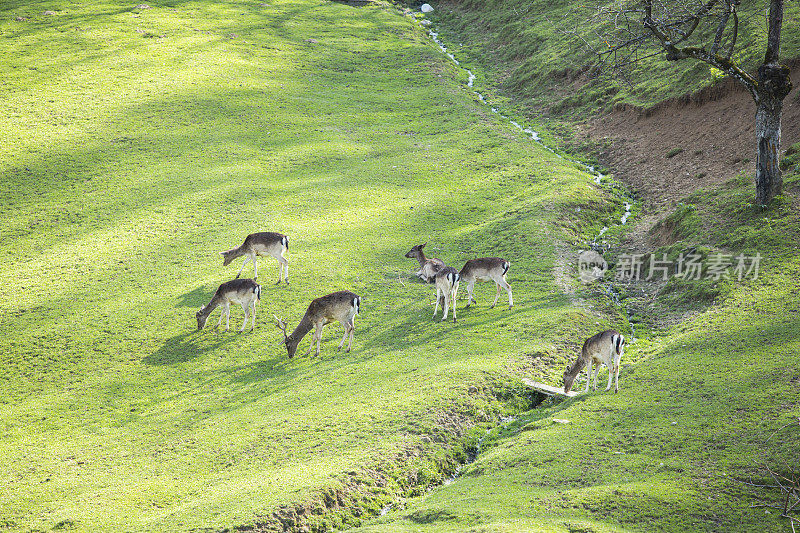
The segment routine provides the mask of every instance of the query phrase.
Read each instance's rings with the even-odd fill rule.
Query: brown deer
[[[609,377],[606,391],[610,390],[612,378],[615,382],[615,392],[618,392],[618,381],[620,360],[623,354],[625,339],[617,330],[606,330],[587,339],[583,345],[581,353],[577,360],[572,366],[568,366],[563,376],[565,393],[569,392],[575,379],[583,368],[587,366],[587,380],[586,387],[584,392],[588,392],[592,374],[592,364],[595,363],[594,382],[594,390],[597,390],[597,377],[602,363],[609,369]]]
[[[415,259],[419,262],[420,268],[416,273],[419,278],[428,283],[433,282],[437,272],[445,266],[444,262],[439,259],[426,257],[422,249],[428,244],[426,243],[413,246],[411,250],[405,254],[405,258],[411,258]]]
[[[506,275],[510,267],[510,263],[504,259],[497,257],[484,258],[474,259],[467,261],[459,273],[461,277],[461,281],[465,282],[468,296],[468,303],[466,307],[469,307],[471,303],[475,302],[473,295],[474,286],[476,281],[487,281],[491,280],[495,282],[497,290],[495,299],[491,307],[494,308],[500,295],[501,287],[508,292],[509,302],[509,309],[513,308],[513,297],[511,288],[506,279]]]
[[[255,307],[261,296],[261,286],[252,279],[235,279],[221,284],[216,291],[208,305],[201,307],[196,314],[198,331],[203,329],[210,314],[218,306],[223,306],[217,326],[218,328],[224,315],[226,319],[226,326],[225,331],[229,330],[230,303],[237,303],[241,305],[245,313],[244,321],[240,332],[244,332],[252,307],[252,320],[251,331],[253,330],[255,321]]]
[[[345,340],[349,336],[348,346],[346,352],[350,352],[354,331],[354,318],[360,312],[361,297],[350,291],[339,291],[318,298],[312,301],[300,322],[291,334],[287,335],[286,331],[287,323],[283,320],[275,317],[277,327],[283,331],[285,345],[290,358],[294,357],[299,343],[313,327],[314,331],[311,345],[305,355],[310,353],[316,342],[316,355],[319,357],[322,332],[324,326],[338,319],[344,328],[344,335],[336,351],[341,350]]]
[[[445,266],[435,274],[435,283],[437,292],[435,309],[433,315],[435,318],[438,308],[440,299],[444,299],[442,321],[447,319],[449,307],[452,303],[453,317],[453,322],[456,323],[456,298],[460,280],[460,275],[454,268]]]
[[[288,285],[288,273],[289,263],[284,254],[288,249],[288,237],[282,234],[273,232],[262,232],[250,234],[246,237],[243,244],[238,247],[219,253],[224,257],[223,266],[227,266],[235,259],[243,255],[247,256],[236,278],[240,277],[244,267],[249,261],[252,261],[254,270],[254,279],[258,280],[257,265],[257,256],[271,256],[277,258],[279,269],[279,278],[276,284],[280,284],[282,280],[285,268],[285,281]]]

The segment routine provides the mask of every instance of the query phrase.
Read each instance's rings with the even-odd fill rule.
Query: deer
[[[254,270],[254,279],[258,280],[257,263],[257,256],[271,256],[277,258],[279,270],[279,277],[276,285],[281,283],[285,269],[285,283],[289,284],[289,262],[284,255],[289,245],[287,236],[279,233],[271,232],[252,233],[246,237],[242,245],[220,253],[223,257],[223,267],[244,254],[246,258],[236,277],[238,279],[248,261],[252,261]]]
[[[255,322],[255,308],[261,297],[261,286],[252,279],[236,279],[223,283],[219,286],[209,303],[198,310],[196,314],[198,331],[203,329],[210,314],[218,306],[223,306],[218,323],[215,329],[221,325],[223,315],[226,319],[225,332],[229,330],[230,303],[237,303],[241,305],[246,315],[240,332],[244,332],[252,308],[252,320],[251,331],[253,331]]]
[[[438,271],[445,267],[444,262],[439,259],[426,257],[422,249],[428,244],[426,243],[413,246],[411,250],[405,254],[405,258],[411,258],[415,259],[419,262],[420,268],[416,273],[418,277],[427,283],[433,282]]]
[[[349,334],[349,340],[346,352],[350,352],[355,328],[354,323],[355,316],[359,314],[361,303],[361,297],[351,291],[339,291],[314,299],[310,304],[300,322],[291,334],[287,335],[286,331],[287,323],[283,320],[275,316],[276,326],[282,330],[284,338],[282,342],[286,347],[290,359],[296,355],[298,345],[313,327],[314,329],[311,345],[304,355],[310,353],[316,342],[316,355],[320,356],[320,347],[323,327],[337,319],[344,328],[344,335],[337,349],[340,352]]]
[[[513,308],[513,297],[511,288],[506,279],[506,275],[510,267],[510,263],[505,259],[497,257],[490,257],[468,260],[459,273],[462,281],[466,283],[466,287],[468,298],[467,308],[473,303],[477,303],[473,296],[473,290],[476,281],[487,281],[491,280],[495,282],[497,291],[494,301],[491,308],[494,308],[500,295],[501,287],[508,292],[509,302],[509,309]]]
[[[460,279],[460,275],[453,267],[445,266],[435,274],[435,283],[437,292],[435,309],[433,315],[435,318],[438,308],[440,299],[444,299],[442,321],[447,319],[449,307],[452,303],[453,317],[453,322],[456,323],[456,297],[459,286]]]
[[[595,363],[594,382],[594,390],[597,390],[597,377],[602,363],[609,369],[609,377],[606,391],[610,390],[613,377],[615,384],[615,393],[619,391],[618,381],[620,361],[624,351],[625,337],[615,330],[605,330],[587,339],[584,343],[580,355],[577,360],[572,366],[568,366],[563,376],[565,393],[569,392],[575,379],[584,367],[587,366],[587,381],[584,393],[589,391],[589,383],[592,377],[592,364]]]

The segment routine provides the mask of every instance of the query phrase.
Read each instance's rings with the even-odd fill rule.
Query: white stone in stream
[[[426,3],[421,5],[420,9],[422,13],[429,13],[434,11],[433,7],[430,5]]]

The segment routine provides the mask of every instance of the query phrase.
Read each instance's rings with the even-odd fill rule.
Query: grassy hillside
[[[412,22],[387,5],[359,9],[321,0],[279,0],[260,2],[158,0],[148,9],[97,0],[83,3],[4,2],[0,11],[0,74],[5,112],[0,115],[1,288],[0,297],[0,528],[6,530],[177,531],[274,524],[273,510],[294,503],[318,529],[376,510],[399,494],[415,494],[442,477],[465,453],[457,438],[526,401],[513,370],[536,366],[539,377],[555,381],[568,353],[563,347],[609,321],[572,305],[553,283],[552,270],[566,213],[582,227],[601,226],[617,205],[581,173],[497,119],[460,86],[460,76]],[[275,287],[276,263],[261,261],[262,298],[253,334],[195,331],[194,314],[221,282],[233,278],[240,263],[223,268],[217,252],[239,244],[247,233],[266,229],[290,235],[291,286]],[[494,288],[478,287],[479,306],[459,312],[458,325],[431,320],[434,289],[410,278],[413,263],[402,255],[419,241],[455,267],[474,256],[501,255],[510,260],[516,308],[486,308]],[[352,354],[334,353],[341,327],[326,328],[321,358],[287,358],[271,319],[273,312],[296,324],[311,298],[346,288],[364,296]],[[241,311],[233,309],[232,326],[239,326]]]
[[[591,116],[597,112],[609,110],[616,104],[627,104],[646,109],[666,99],[683,96],[715,82],[714,74],[706,64],[693,61],[668,62],[659,54],[631,66],[624,79],[587,75],[597,58],[586,47],[581,37],[591,36],[600,27],[591,14],[606,3],[579,4],[564,0],[449,0],[433,4],[437,8],[430,17],[438,23],[442,34],[450,43],[459,43],[459,56],[469,63],[480,64],[486,75],[478,80],[479,87],[490,87],[494,101],[501,97],[514,98],[512,103],[531,114],[545,114],[576,119]],[[765,11],[769,2],[751,2],[740,5],[739,41],[741,48],[732,58],[747,69],[754,69],[763,58],[766,33]],[[781,51],[784,58],[794,58],[800,54],[800,6],[786,2]]]
[[[600,392],[539,406],[502,430],[493,430],[483,443],[483,453],[453,482],[362,528],[364,532],[484,531],[489,532],[554,531],[577,532],[630,531],[794,531],[788,518],[780,517],[783,500],[764,466],[786,473],[800,471],[797,450],[800,439],[800,284],[798,195],[795,154],[785,164],[789,172],[784,196],[769,209],[752,206],[752,176],[742,175],[721,187],[698,191],[686,198],[679,208],[654,228],[654,252],[672,257],[689,252],[762,255],[759,279],[708,281],[670,281],[646,301],[636,301],[636,310],[647,327],[638,329],[641,338],[627,349],[626,360],[634,362],[622,371],[620,394]],[[489,82],[500,79],[507,90],[518,72],[490,64],[492,58],[525,46],[524,35],[515,34],[527,22],[511,18],[512,3],[469,3],[450,13],[453,4],[439,5],[437,30],[453,43],[464,43],[459,57],[472,55],[474,68],[487,67]],[[667,96],[642,89],[660,81],[660,70],[655,75],[643,80],[636,105],[652,105]],[[551,47],[553,62],[524,69],[527,73],[569,63],[574,58]],[[663,329],[650,329],[664,323],[662,312],[676,313],[692,310],[689,320]],[[554,93],[544,91],[525,103],[533,106],[554,101]],[[576,288],[576,295],[590,298],[600,292]],[[507,16],[497,33],[484,31],[503,17]],[[532,83],[547,87],[547,79],[531,74]],[[701,77],[687,75],[686,81],[703,84]],[[635,293],[618,284],[622,296]],[[619,261],[620,248],[609,255]],[[502,41],[490,40],[503,33]]]
[[[773,484],[764,464],[782,473],[800,472],[797,450],[800,439],[800,354],[799,242],[800,216],[788,201],[766,212],[749,207],[749,179],[739,179],[718,190],[704,191],[690,197],[697,219],[683,218],[673,233],[687,235],[674,243],[686,249],[703,244],[727,250],[758,251],[766,257],[757,280],[735,285],[729,294],[696,317],[628,348],[643,360],[622,372],[620,393],[598,392],[530,411],[507,429],[491,435],[479,460],[465,468],[462,479],[359,531],[516,531],[793,531],[788,520],[779,516],[783,503],[779,490],[751,486]]]

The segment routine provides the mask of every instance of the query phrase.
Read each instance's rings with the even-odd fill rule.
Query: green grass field
[[[628,347],[640,361],[622,372],[619,394],[600,392],[529,411],[508,428],[490,435],[478,460],[465,468],[459,481],[431,493],[408,507],[359,530],[373,532],[482,531],[486,532],[727,531],[793,531],[788,519],[779,517],[784,501],[777,489],[751,487],[773,483],[764,465],[785,474],[800,471],[797,449],[800,439],[800,303],[797,293],[800,274],[797,233],[800,217],[787,204],[757,215],[741,203],[750,196],[750,180],[730,184],[724,189],[694,196],[698,210],[710,220],[717,209],[731,216],[732,222],[705,229],[706,233],[680,243],[688,248],[696,242],[724,243],[726,236],[749,231],[768,258],[757,281],[741,284],[694,319]],[[769,242],[773,227],[780,226],[781,239]]]
[[[323,501],[332,490],[347,500],[355,487],[372,487],[345,509],[311,516],[316,528],[335,526],[442,479],[464,452],[458,437],[525,402],[514,372],[545,353],[558,364],[539,366],[542,379],[556,380],[567,354],[559,347],[594,328],[595,316],[573,307],[551,280],[555,249],[563,236],[559,224],[578,204],[596,206],[582,217],[585,225],[599,225],[618,203],[592,184],[591,177],[562,162],[495,117],[461,86],[461,77],[412,21],[389,4],[356,9],[332,2],[297,0],[267,2],[160,1],[147,10],[98,1],[75,4],[5,2],[0,13],[4,113],[0,117],[3,285],[0,291],[0,527],[7,530],[180,531],[265,524],[280,505]],[[194,314],[221,282],[233,278],[241,260],[224,268],[218,252],[240,244],[247,233],[268,230],[290,235],[291,286],[274,287],[277,263],[261,261],[264,290],[253,335],[195,330]],[[478,286],[479,305],[459,312],[459,325],[431,320],[434,289],[411,278],[415,264],[402,256],[414,244],[426,241],[437,256],[458,267],[471,256],[502,255],[510,260],[516,308],[487,309],[494,287]],[[294,327],[312,298],[340,289],[354,290],[364,298],[351,354],[334,353],[342,331],[338,324],[326,328],[321,358],[288,358],[270,316],[278,313]],[[232,310],[232,329],[240,326],[241,310]]]
[[[620,215],[622,199],[501,120],[464,88],[465,77],[399,9],[386,3],[357,8],[319,0],[271,0],[263,2],[159,1],[142,10],[97,0],[78,4],[5,2],[0,9],[0,76],[5,112],[0,115],[1,286],[0,296],[0,531],[327,531],[361,524],[366,531],[714,531],[791,530],[775,509],[750,506],[778,497],[731,479],[765,479],[757,464],[765,450],[796,460],[796,440],[767,438],[800,413],[798,218],[793,188],[766,213],[750,208],[747,178],[690,198],[691,214],[674,215],[676,246],[704,245],[765,255],[759,280],[733,284],[709,309],[668,331],[649,332],[626,352],[619,394],[596,393],[530,410],[532,398],[518,380],[524,375],[556,385],[582,339],[605,327],[628,328],[624,315],[591,289],[576,287],[572,299],[560,291],[553,274],[563,261],[575,262],[580,242]],[[263,293],[253,333],[237,334],[243,313],[233,308],[230,332],[195,329],[194,313],[222,282],[234,277],[242,259],[224,268],[218,252],[238,245],[250,231],[288,233],[291,285],[276,287],[277,263],[260,260]],[[478,285],[478,306],[459,310],[458,325],[431,320],[435,289],[412,278],[417,264],[402,256],[413,244],[428,241],[431,254],[458,268],[471,257],[499,255],[510,259],[515,308],[487,308],[495,288]],[[343,288],[363,296],[352,353],[335,353],[342,331],[338,323],[326,327],[321,356],[288,359],[272,314],[296,324],[313,298]],[[463,462],[489,427],[522,410],[518,421],[484,439],[481,454],[454,483],[427,493]],[[369,521],[390,502],[395,510]]]

